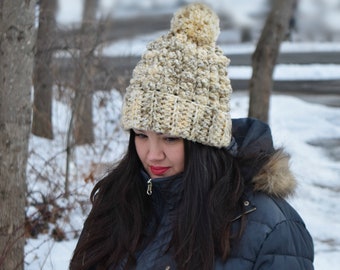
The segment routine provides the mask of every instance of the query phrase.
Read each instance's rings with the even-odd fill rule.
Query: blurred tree
[[[92,114],[92,104],[93,82],[93,63],[94,55],[93,53],[96,47],[97,27],[98,24],[96,18],[96,14],[98,2],[97,0],[86,0],[83,11],[83,15],[81,31],[80,50],[79,58],[76,58],[77,64],[75,79],[74,119],[74,137],[76,145],[91,144],[94,142],[94,138]]]
[[[35,39],[34,14],[35,1],[9,0],[1,0],[0,5],[0,53],[1,57],[0,68],[0,165],[0,269],[24,269],[24,246],[25,242],[24,233],[25,216],[26,168],[28,153],[28,147],[31,119],[31,98],[33,63]]]
[[[55,35],[56,24],[55,15],[57,7],[57,0],[40,0],[39,3],[40,10],[39,15],[39,23],[37,37],[37,42],[36,46],[37,48],[35,56],[33,77],[34,89],[34,104],[33,109],[32,132],[35,135],[53,140],[52,111],[52,87],[54,83],[54,80],[52,72],[52,59],[53,53],[52,46]]]
[[[273,73],[277,58],[279,53],[279,49],[281,42],[287,35],[290,19],[293,13],[295,0],[273,0],[271,10],[267,18],[255,51],[252,56],[252,75],[249,86],[250,94],[249,109],[248,116],[257,118],[267,123],[269,116],[268,117],[270,102],[270,97],[273,85]]]

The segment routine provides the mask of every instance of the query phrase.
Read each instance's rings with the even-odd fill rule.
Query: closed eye
[[[142,131],[133,129],[134,133],[135,133],[135,137],[142,138],[147,138],[147,135]]]
[[[147,135],[146,135],[142,133],[135,133],[135,137],[141,138],[142,139],[147,138]]]
[[[166,136],[163,138],[166,142],[170,142],[168,143],[172,142],[176,142],[180,140],[182,138],[176,137],[170,137]]]

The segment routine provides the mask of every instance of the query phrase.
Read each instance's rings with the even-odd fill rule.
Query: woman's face
[[[145,169],[151,178],[155,178],[172,176],[179,173],[183,172],[184,168],[184,141],[182,138],[174,137],[169,135],[158,133],[151,131],[138,130],[134,129],[135,137],[135,144],[138,155]]]

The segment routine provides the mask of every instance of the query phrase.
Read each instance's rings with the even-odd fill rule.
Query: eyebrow
[[[172,137],[177,138],[177,137],[180,138],[177,136],[168,134],[160,132],[155,132],[157,135],[164,136]],[[147,130],[133,128],[132,130],[135,132],[138,132],[143,133],[147,132]]]
[[[134,132],[138,132],[143,133],[148,132],[146,130],[134,129],[133,130]],[[165,134],[160,132],[156,132],[157,135],[167,135]]]
[[[145,130],[135,129],[133,128],[132,130],[135,132],[141,133],[145,133],[146,131]]]

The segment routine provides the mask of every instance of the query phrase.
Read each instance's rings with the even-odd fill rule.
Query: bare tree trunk
[[[24,227],[25,217],[26,167],[28,152],[28,144],[31,120],[31,99],[33,59],[33,49],[35,41],[34,18],[34,9],[35,1],[9,0],[0,0],[0,7],[0,130],[0,250],[0,269],[12,270],[24,268]]]
[[[272,77],[276,61],[279,53],[279,49],[281,42],[287,34],[289,23],[293,10],[293,4],[294,0],[274,0],[274,1],[271,11],[268,16],[255,51],[252,57],[252,66],[253,72],[249,87],[250,93],[249,114],[248,112],[249,117],[254,117],[268,123],[270,101],[270,97],[273,85],[273,81]]]
[[[55,14],[57,6],[57,0],[40,0],[39,24],[37,38],[37,49],[34,64],[34,74],[33,78],[34,86],[34,104],[32,128],[32,133],[38,136],[50,139],[53,139],[52,112],[52,88],[54,80],[52,72],[52,57],[53,53],[52,48],[53,39],[55,38],[55,31],[56,27]]]
[[[82,30],[81,49],[78,61],[78,66],[76,70],[76,93],[74,110],[75,114],[74,133],[74,137],[76,145],[89,144],[94,143],[94,138],[92,114],[92,101],[93,85],[92,81],[93,65],[93,54],[96,44],[96,20],[97,0],[86,0],[85,3],[83,15]]]

